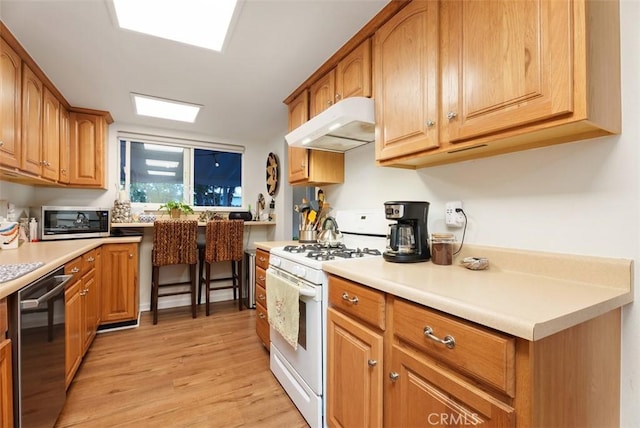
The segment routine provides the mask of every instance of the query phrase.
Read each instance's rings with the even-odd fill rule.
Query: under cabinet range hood
[[[338,152],[343,152],[367,143],[374,142],[375,126],[374,100],[366,97],[351,97],[338,102],[289,133],[285,136],[288,146]]]

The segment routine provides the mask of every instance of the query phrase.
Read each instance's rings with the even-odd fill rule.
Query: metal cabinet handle
[[[425,124],[427,128],[428,127],[433,127],[435,124],[436,123],[432,120],[427,120]]]
[[[84,289],[80,291],[79,294],[81,296],[85,296],[87,294],[86,289]]]
[[[4,142],[0,140],[0,146],[1,148],[4,144]]]
[[[369,367],[375,367],[377,364],[377,360],[371,359],[370,358],[367,362]]]
[[[265,295],[261,294],[258,296],[259,300],[265,301],[264,300],[266,299]]]
[[[70,272],[70,273],[74,274],[72,273],[77,273],[81,270],[77,267],[75,267],[71,269]]]
[[[95,260],[95,258],[93,257],[89,257],[88,259],[87,257],[87,262],[94,262]]]
[[[300,168],[300,169],[304,170],[302,169],[305,169],[306,166],[305,163],[301,163]]]
[[[264,313],[259,313],[259,317],[262,319],[265,319],[266,317]]]
[[[342,297],[343,300],[354,305],[357,305],[359,301],[359,298],[356,296],[350,298],[347,292],[343,292]]]
[[[260,276],[257,278],[261,281],[265,281],[266,280],[266,276]]]
[[[336,101],[340,101],[342,99],[342,95],[340,94],[335,94],[335,97]]]
[[[434,335],[433,334],[433,330],[430,326],[426,326],[423,331],[424,336],[436,342],[444,345],[450,349],[453,349],[455,346],[455,340],[453,336],[449,335],[445,336],[443,340]]]
[[[453,112],[448,112],[447,117],[448,120],[451,120],[455,118],[456,116],[457,118],[457,113]]]
[[[62,168],[64,169],[60,169],[60,173],[62,174],[66,174],[67,170],[66,172],[66,169]]]
[[[332,100],[327,100],[327,105],[330,106],[334,103],[333,102]]]
[[[398,380],[399,376],[400,375],[396,372],[390,372],[389,375],[389,377],[392,382],[396,382]]]

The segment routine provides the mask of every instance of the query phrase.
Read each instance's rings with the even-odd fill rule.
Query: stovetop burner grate
[[[306,257],[309,258],[320,261],[332,260],[336,258],[356,258],[368,256],[380,256],[381,252],[377,249],[361,248],[348,248],[343,244],[331,246],[320,244],[305,244],[303,245],[292,245],[286,246],[282,249],[286,252],[294,254],[306,254]]]

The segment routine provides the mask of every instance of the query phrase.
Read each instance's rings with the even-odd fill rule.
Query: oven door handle
[[[66,284],[74,275],[59,275],[54,277],[54,279],[56,286],[45,294],[36,299],[27,299],[20,302],[21,309],[32,309],[40,307],[41,305],[60,293],[61,289],[65,289],[64,288]]]

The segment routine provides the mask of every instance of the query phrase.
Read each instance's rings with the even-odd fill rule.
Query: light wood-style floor
[[[140,328],[98,334],[73,382],[67,392],[67,401],[55,427],[284,427],[291,428],[308,426],[269,369],[269,355],[259,342],[255,334],[255,310],[238,311],[236,302],[222,302],[212,304],[212,315],[205,318],[203,305],[199,307],[197,319],[191,319],[189,307],[160,310],[158,324],[154,326],[149,312],[142,313]]]

